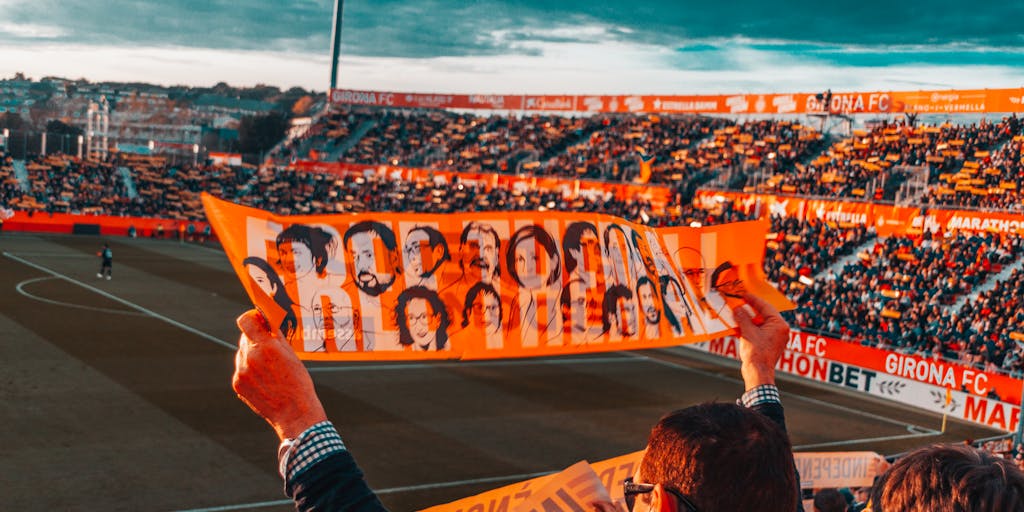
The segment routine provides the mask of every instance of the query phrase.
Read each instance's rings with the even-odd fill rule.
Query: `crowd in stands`
[[[343,107],[327,115],[304,136],[290,144],[283,153],[292,158],[312,157],[361,164],[383,164],[478,172],[523,172],[540,176],[555,176],[628,182],[642,176],[643,181],[678,184],[691,173],[702,170],[738,167],[776,172],[812,155],[823,138],[814,129],[791,122],[761,120],[738,123],[725,118],[688,115],[605,115],[570,117],[553,115],[491,116],[440,111],[412,111]],[[359,129],[362,125],[370,128],[363,134]]]
[[[810,279],[822,272],[841,258],[851,254],[856,249],[875,237],[873,230],[869,230],[863,226],[855,226],[843,228],[835,224],[819,220],[800,221],[799,219],[773,216],[771,220],[770,239],[766,243],[764,266],[767,278],[781,290],[786,291],[801,288],[800,277]]]
[[[812,329],[870,345],[930,357],[943,357],[988,370],[1001,368],[1007,356],[1018,351],[1017,346],[1009,337],[1019,323],[1009,317],[1001,321],[991,315],[992,299],[980,297],[952,315],[947,312],[950,305],[1021,255],[1021,239],[1018,235],[974,234],[959,233],[933,239],[927,233],[920,237],[893,236],[876,242],[873,247],[837,274],[829,274],[791,294],[797,304],[793,319],[795,327]],[[1010,369],[1019,372],[1021,367],[1017,361]],[[1001,298],[1005,292],[992,292]]]
[[[527,173],[628,181],[641,174],[641,165],[649,165],[650,181],[670,181],[678,188],[664,210],[636,197],[568,197],[551,190],[506,189],[463,179],[400,180],[378,176],[339,176],[250,167],[168,165],[161,157],[120,154],[105,162],[83,161],[59,154],[28,161],[29,189],[22,191],[7,157],[0,166],[0,203],[12,208],[203,220],[198,194],[204,190],[232,201],[285,214],[382,211],[443,213],[500,210],[546,210],[607,213],[654,226],[707,225],[753,218],[726,202],[711,208],[694,206],[681,182],[701,182],[728,168],[748,190],[758,177],[772,176],[757,185],[775,192],[857,196],[876,178],[901,165],[926,165],[931,181],[943,182],[953,176],[981,176],[987,187],[1009,182],[1020,186],[1021,125],[1014,116],[995,123],[914,127],[903,123],[883,124],[832,145],[824,156],[811,160],[825,139],[813,129],[786,121],[736,121],[695,116],[634,116],[610,115],[575,118],[540,115],[520,117],[349,109],[327,116],[301,139],[326,152],[339,150],[342,160],[465,170]],[[879,241],[860,259],[840,270],[825,270],[875,238],[872,229],[774,217],[765,257],[765,274],[799,304],[791,317],[795,325],[863,343],[930,356],[941,356],[986,369],[1000,369],[1024,376],[1024,356],[1011,336],[1024,319],[1019,300],[1019,272],[976,297],[972,290],[1020,254],[1018,236],[952,234],[948,236],[894,237]],[[1015,207],[1016,188],[1005,187],[1006,193],[982,195],[957,189],[954,194],[929,193],[931,202],[954,201],[959,205]],[[365,134],[347,148],[340,145],[356,132]],[[963,305],[952,311],[952,304],[962,297]]]
[[[929,184],[935,185],[941,176],[958,172],[964,163],[999,146],[1020,132],[1020,123],[1016,117],[1007,117],[997,123],[983,122],[967,125],[913,126],[902,121],[882,123],[868,131],[856,130],[852,137],[836,142],[824,153],[806,165],[797,164],[790,168],[781,168],[779,172],[762,181],[748,180],[747,185],[755,190],[778,193],[893,200],[899,186],[908,178],[908,172],[898,169],[902,166],[927,166]]]
[[[997,209],[1005,211],[1022,211],[1020,190],[1024,187],[1024,168],[1021,161],[1021,152],[1024,136],[1020,135],[1020,124],[1015,117],[1007,128],[1006,138],[1013,134],[1013,138],[992,151],[976,152],[973,159],[964,162],[963,167],[955,172],[947,172],[936,177],[934,186],[930,188],[925,199],[931,205]]]

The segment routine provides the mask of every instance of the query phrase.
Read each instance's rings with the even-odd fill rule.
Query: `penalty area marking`
[[[125,305],[144,314],[160,320],[232,350],[238,349],[236,345],[224,341],[209,334],[160,314],[127,300],[50,269],[7,252],[2,252],[3,256],[51,275],[55,277],[66,281]]]
[[[129,311],[106,308],[96,307],[54,300],[31,294],[24,289],[24,286],[32,283],[58,279],[52,276],[50,277],[45,277],[29,279],[18,283],[15,288],[18,293],[30,299],[49,304],[91,311],[114,314],[137,316],[146,316],[145,314],[137,311]]]
[[[529,473],[494,477],[490,477],[435,483],[387,488],[373,491],[378,495],[396,494],[406,492],[447,488],[478,484],[526,480],[555,473],[555,471],[546,471],[544,472]],[[219,512],[246,509],[250,509],[289,505],[294,504],[293,500],[288,499],[231,505],[214,507],[179,510],[174,512]]]

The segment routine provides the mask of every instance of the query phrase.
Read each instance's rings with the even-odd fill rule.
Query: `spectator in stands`
[[[702,404],[666,415],[652,430],[645,453],[636,474],[625,483],[625,495],[631,510],[636,501],[644,502],[650,510],[748,510],[791,512],[800,509],[797,479],[774,373],[788,340],[788,327],[772,306],[750,295],[747,300],[764,321],[759,328],[744,310],[734,312],[741,330],[741,371],[747,392],[741,398],[746,407],[725,403]],[[285,480],[285,491],[299,510],[383,510],[384,506],[362,478],[362,473],[330,421],[316,394],[311,377],[276,329],[272,329],[257,311],[247,312],[237,320],[242,332],[232,386],[241,399],[272,426],[282,442],[279,449],[280,471]]]
[[[878,477],[871,493],[870,508],[871,512],[932,512],[936,511],[1011,512],[1024,511],[1024,473],[1009,461],[969,446],[937,444],[917,450],[897,460],[889,470]]]

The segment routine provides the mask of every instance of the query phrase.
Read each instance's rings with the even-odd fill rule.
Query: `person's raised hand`
[[[732,310],[740,331],[740,347],[741,371],[747,390],[762,384],[775,384],[775,368],[787,345],[789,338],[789,327],[775,307],[762,299],[748,293],[744,298],[747,303]]]
[[[237,324],[242,332],[236,357],[232,386],[241,400],[273,427],[280,439],[295,438],[310,426],[326,419],[326,414],[316,394],[310,375],[278,330],[272,329],[262,314],[256,310],[251,310],[238,317]]]

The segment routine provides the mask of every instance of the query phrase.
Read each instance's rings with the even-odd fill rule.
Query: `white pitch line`
[[[55,279],[55,277],[42,277],[40,278],[28,279],[17,284],[15,288],[18,293],[28,298],[41,302],[60,306],[113,314],[141,316],[145,316],[142,312],[119,310],[89,306],[54,300],[34,295],[22,289],[25,285],[37,282]]]
[[[4,256],[71,283],[113,300],[160,320],[232,350],[237,350],[237,345],[226,342],[207,333],[198,330],[192,327],[155,312],[125,299],[116,296],[107,292],[45,267],[19,257],[7,252],[2,252]]]
[[[487,483],[525,480],[547,475],[554,473],[554,471],[541,472],[512,475],[461,480],[456,481],[424,484],[387,488],[373,491],[379,496],[413,491],[437,489]],[[217,507],[180,510],[174,512],[218,512],[245,509],[263,508],[267,507],[288,505],[292,504],[293,500],[276,500],[260,502],[221,506]]]
[[[344,372],[417,369],[491,367],[550,365],[573,364],[598,364],[631,362],[637,359],[632,357],[593,357],[591,358],[570,358],[535,360],[528,359],[516,360],[461,361],[440,361],[429,363],[416,363],[404,364],[400,363],[352,366],[339,366],[309,367],[308,370],[312,373]]]
[[[36,251],[32,252],[19,252],[23,256],[44,256],[48,258],[69,259],[96,259],[96,256],[73,252],[63,253],[65,252],[49,252]]]
[[[931,431],[922,433],[898,435],[879,437],[820,443],[810,444],[791,447],[794,451],[815,449],[829,447],[856,445],[871,442],[877,442],[938,436],[944,434],[940,431]]]

